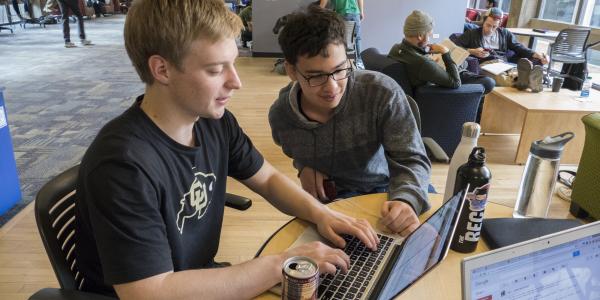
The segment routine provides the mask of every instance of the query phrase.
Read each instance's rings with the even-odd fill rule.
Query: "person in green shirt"
[[[239,14],[240,17],[242,21],[244,28],[242,31],[241,36],[242,45],[245,49],[246,48],[248,47],[247,43],[251,41],[252,41],[252,33],[253,29],[252,22],[252,1],[249,1],[247,5]]]
[[[331,7],[346,21],[354,21],[356,25],[355,30],[356,34],[355,43],[355,51],[356,55],[355,62],[357,68],[364,69],[364,65],[360,56],[361,49],[361,22],[364,18],[364,5],[363,0],[331,0],[331,2],[328,0],[320,0],[320,7],[325,8]]]

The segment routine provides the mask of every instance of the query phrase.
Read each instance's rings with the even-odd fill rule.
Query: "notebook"
[[[481,234],[482,238],[491,250],[507,246],[549,234],[568,229],[582,225],[581,221],[573,219],[555,219],[533,218],[493,218],[491,219],[486,219]]]
[[[447,201],[413,232],[404,239],[378,232],[380,239],[380,244],[377,251],[368,250],[357,238],[345,236],[347,244],[344,250],[350,257],[351,264],[348,272],[344,274],[338,271],[335,275],[322,276],[318,290],[318,299],[390,299],[400,294],[445,258],[447,254],[460,214],[466,193],[462,191],[455,195]],[[310,226],[294,244],[296,245],[318,240],[320,235]],[[271,290],[277,293],[282,291]]]
[[[461,266],[463,300],[518,299],[600,299],[600,221],[569,229],[463,259]]]

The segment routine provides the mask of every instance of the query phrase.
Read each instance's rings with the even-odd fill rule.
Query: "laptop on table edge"
[[[445,258],[448,252],[466,195],[466,189],[458,193],[443,203],[439,209],[435,212],[414,231],[405,238],[400,238],[379,232],[380,237],[385,236],[392,240],[392,244],[387,250],[381,262],[376,268],[375,276],[368,282],[364,282],[367,286],[366,291],[363,296],[357,299],[390,299],[396,297],[411,286]],[[308,227],[290,248],[319,239],[314,227]],[[270,290],[281,295],[281,289],[275,288]],[[322,295],[318,295],[318,299],[328,299]]]

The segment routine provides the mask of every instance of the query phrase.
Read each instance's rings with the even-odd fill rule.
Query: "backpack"
[[[285,59],[281,58],[278,58],[274,64],[272,71],[273,71],[281,75],[287,75],[285,68]]]

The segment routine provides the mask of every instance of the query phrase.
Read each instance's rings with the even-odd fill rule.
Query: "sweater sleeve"
[[[430,82],[442,87],[451,88],[457,88],[461,86],[461,82],[459,74],[458,67],[451,57],[449,52],[442,55],[443,60],[446,68],[445,70],[432,60],[426,60],[421,70],[418,78],[422,81]]]
[[[389,199],[404,201],[412,206],[418,215],[426,211],[431,207],[428,201],[428,187],[430,179],[431,164],[428,158],[414,118],[405,95],[399,87],[390,93],[390,99],[379,107],[378,127],[390,173],[389,194]]]
[[[518,41],[514,35],[508,30],[507,29],[503,29],[504,33],[506,37],[507,44],[507,48],[513,51],[517,54],[518,57],[527,58],[531,59],[534,53],[532,50],[526,47]]]

